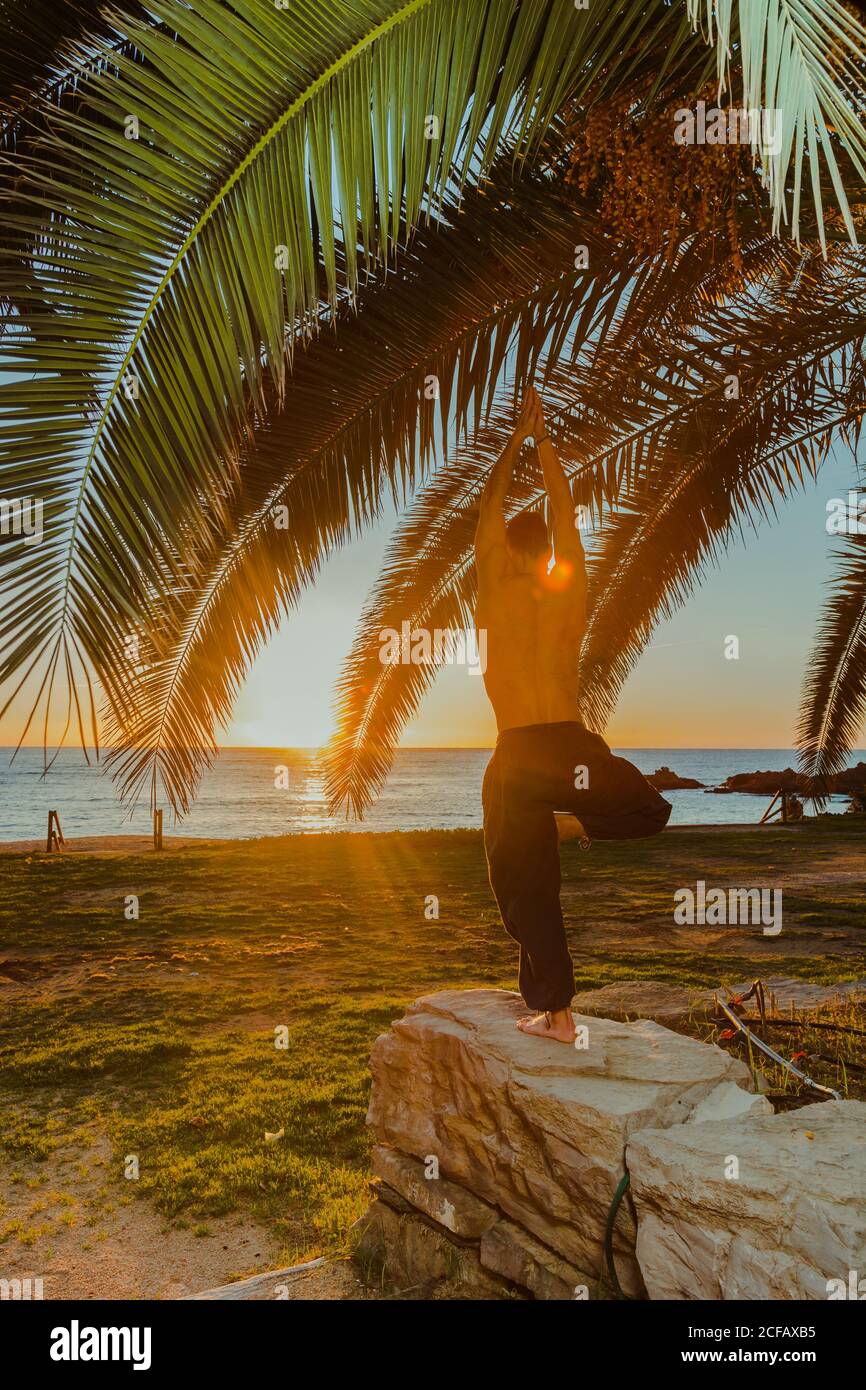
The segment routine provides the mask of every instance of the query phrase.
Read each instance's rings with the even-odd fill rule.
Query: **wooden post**
[[[163,846],[163,810],[159,809],[154,812],[153,834],[154,836],[154,850],[162,850]]]
[[[65,842],[60,824],[58,812],[55,810],[49,810],[48,817],[47,839],[46,846],[46,853],[50,853],[55,850],[60,851],[64,848]]]
[[[773,797],[770,804],[758,824],[763,825],[771,821],[774,814],[778,814],[778,810],[774,812],[774,808],[781,793],[776,792]]]

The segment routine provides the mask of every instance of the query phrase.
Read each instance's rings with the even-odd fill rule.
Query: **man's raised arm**
[[[528,396],[523,402],[519,419],[510,440],[494,465],[485,485],[480,501],[480,513],[475,539],[476,560],[480,560],[496,548],[504,549],[506,537],[504,506],[509,487],[514,473],[522,444],[532,432],[531,422],[534,408]]]
[[[570,486],[545,424],[541,399],[537,392],[533,391],[534,401],[533,431],[550,505],[554,546],[557,563],[565,559],[573,565],[577,580],[585,587],[586,581],[584,548],[575,517],[575,509]]]

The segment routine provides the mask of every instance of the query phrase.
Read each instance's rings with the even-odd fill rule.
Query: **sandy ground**
[[[96,1132],[58,1151],[52,1161],[50,1179],[42,1163],[0,1160],[0,1279],[41,1279],[44,1300],[103,1299],[174,1300],[203,1293],[269,1269],[280,1269],[280,1253],[268,1230],[252,1221],[234,1216],[172,1226],[145,1201],[138,1201],[132,1191],[118,1197],[116,1185],[107,1190],[104,1177],[111,1152],[108,1141]],[[274,1287],[259,1288],[246,1296],[252,1299],[342,1300],[375,1297],[375,1292],[363,1288],[352,1263],[337,1260],[311,1270],[280,1277]],[[2,1236],[11,1227],[38,1235],[38,1249]]]
[[[278,1251],[268,1232],[247,1220],[234,1218],[210,1219],[200,1228],[210,1233],[191,1240],[189,1229],[174,1228],[146,1202],[137,1200],[133,1192],[118,1197],[116,1186],[106,1189],[106,1166],[112,1153],[107,1139],[95,1132],[82,1143],[59,1150],[52,1158],[50,1178],[46,1177],[44,1164],[4,1160],[0,1169],[0,1190],[3,1196],[0,1232],[19,1221],[27,1232],[40,1233],[38,1253],[11,1239],[0,1244],[0,1273],[6,1278],[42,1277],[45,1299],[112,1298],[174,1299],[199,1292],[279,1263]]]
[[[138,855],[144,853],[155,853],[152,836],[122,835],[71,838],[66,840],[62,853],[66,854],[96,856]],[[170,835],[165,834],[162,853],[198,846],[239,845],[244,840]],[[45,836],[38,839],[0,842],[0,854],[20,853],[45,855]],[[761,829],[754,821],[741,823],[712,825],[699,824],[672,827],[678,832],[683,830],[701,832],[751,829],[757,831]],[[579,837],[582,833],[579,823],[570,815],[557,815],[561,839],[566,840]]]
[[[62,853],[67,854],[92,856],[155,853],[152,836],[127,835],[70,838],[66,840]],[[46,837],[37,839],[14,841],[0,843],[0,854],[17,853],[46,854]],[[163,842],[163,853],[195,846],[218,845],[226,841],[202,837],[166,836]]]

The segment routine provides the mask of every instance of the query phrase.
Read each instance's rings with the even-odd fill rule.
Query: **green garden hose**
[[[617,1276],[613,1254],[612,1241],[616,1218],[620,1204],[630,1184],[630,1176],[627,1168],[618,1185],[610,1207],[607,1219],[604,1241],[604,1256],[609,1278],[618,1298],[623,1299],[627,1298],[620,1284]]]

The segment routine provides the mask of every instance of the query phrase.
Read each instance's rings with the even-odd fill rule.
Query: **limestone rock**
[[[763,980],[768,1010],[773,1002],[777,1013],[788,1014],[793,1006],[795,1013],[849,1000],[862,998],[866,1003],[866,979],[845,983],[826,985],[814,985],[805,981],[782,976],[770,976]],[[749,988],[748,983],[734,989],[737,994]],[[749,1001],[749,1010],[756,1012],[753,1002]]]
[[[713,1009],[715,995],[713,991],[691,989],[661,981],[649,980],[633,980],[617,982],[596,990],[579,993],[573,1001],[574,1010],[583,1014],[596,1015],[619,1020],[645,1018],[672,1025],[696,1016],[706,1015]]]
[[[772,1106],[768,1100],[762,1098],[758,1100],[754,1094],[747,1092],[732,1080],[721,1084],[695,1106],[689,1118],[690,1123],[727,1120],[744,1115],[753,1114],[772,1114]]]
[[[510,1295],[510,1286],[493,1272],[482,1267],[477,1243],[455,1244],[444,1231],[428,1221],[405,1202],[399,1209],[388,1200],[377,1199],[352,1230],[353,1254],[357,1260],[382,1272],[398,1292],[413,1292],[418,1296],[429,1297],[435,1285],[447,1285],[451,1296],[478,1299],[500,1299]]]
[[[478,1239],[500,1218],[497,1210],[468,1191],[442,1177],[431,1179],[426,1178],[424,1163],[381,1145],[374,1148],[372,1158],[373,1173],[414,1206],[453,1234],[469,1239]]]
[[[480,1257],[482,1266],[527,1289],[539,1300],[563,1301],[589,1297],[595,1282],[594,1278],[579,1270],[559,1257],[517,1225],[503,1220],[486,1231],[481,1240]]]
[[[827,1299],[829,1279],[848,1280],[850,1271],[866,1271],[866,1102],[821,1102],[790,1112],[643,1131],[632,1136],[626,1152],[638,1222],[637,1256],[651,1299]],[[731,1179],[724,1174],[732,1156],[739,1162],[739,1178]]]
[[[576,1012],[616,1019],[648,1018],[672,1027],[693,1018],[705,1017],[715,1012],[715,997],[726,999],[747,992],[754,981],[743,981],[713,990],[697,990],[653,980],[631,980],[617,982],[599,989],[579,993],[572,1003]],[[788,1014],[792,1006],[796,1012],[859,997],[866,999],[866,980],[826,986],[810,984],[804,981],[782,976],[770,976],[763,980],[769,1010],[772,994],[777,1013]],[[758,1012],[753,1002],[749,1000],[748,1011]]]
[[[495,990],[447,991],[418,1000],[374,1045],[371,1060],[373,1083],[368,1120],[379,1142],[422,1160],[434,1154],[442,1176],[498,1208],[570,1264],[590,1272],[599,1270],[607,1213],[622,1174],[627,1137],[641,1129],[680,1126],[701,1108],[701,1115],[731,1112],[731,1087],[743,1090],[743,1105],[754,1111],[770,1111],[769,1102],[750,1093],[751,1079],[746,1065],[717,1048],[676,1034],[649,1020],[627,1024],[600,1018],[577,1018],[589,1031],[586,1051],[521,1035],[514,1022],[526,1009],[518,995]],[[628,1203],[622,1203],[613,1240],[620,1280],[626,1292],[641,1293],[642,1283],[634,1255],[635,1229]]]

